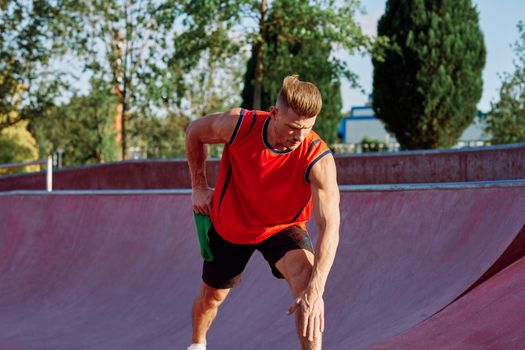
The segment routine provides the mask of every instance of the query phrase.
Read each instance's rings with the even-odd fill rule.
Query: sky
[[[487,112],[490,108],[490,103],[497,101],[501,79],[499,75],[505,72],[510,73],[514,71],[513,60],[516,58],[511,46],[519,37],[517,25],[520,20],[525,22],[525,0],[473,0],[473,4],[477,7],[480,17],[480,26],[484,36],[487,53],[485,67],[483,71],[483,95],[477,106],[480,111]],[[362,106],[368,100],[368,96],[372,91],[372,78],[373,70],[370,55],[360,56],[361,55],[348,56],[342,55],[341,58],[345,58],[351,70],[359,76],[358,81],[366,93],[362,93],[359,89],[351,89],[348,83],[343,82],[342,92],[343,102],[343,111],[348,112],[352,106]],[[367,13],[358,15],[355,19],[361,24],[363,31],[368,35],[377,35],[377,22],[384,12],[386,0],[360,0]]]

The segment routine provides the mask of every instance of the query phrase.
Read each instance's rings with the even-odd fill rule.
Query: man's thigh
[[[257,248],[263,255],[271,267],[273,275],[278,278],[285,278],[289,283],[291,278],[299,273],[307,273],[303,271],[308,268],[311,272],[311,267],[313,263],[313,247],[309,236],[307,232],[296,226],[292,226],[272,236],[257,246]]]
[[[240,282],[241,276],[249,260],[255,249],[254,245],[240,245],[231,243],[225,240],[218,234],[212,225],[208,234],[210,247],[214,258],[211,262],[204,261],[202,277],[203,281],[209,286],[216,289],[227,289],[231,288]]]

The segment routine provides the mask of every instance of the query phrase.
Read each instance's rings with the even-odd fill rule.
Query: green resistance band
[[[212,225],[210,218],[208,216],[199,214],[194,212],[194,217],[196,225],[199,242],[200,248],[200,252],[202,257],[205,261],[209,262],[213,261],[213,255],[209,244],[209,240],[208,233]]]

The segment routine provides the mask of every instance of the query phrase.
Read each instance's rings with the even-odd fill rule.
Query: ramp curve
[[[0,340],[0,349],[159,349],[184,349],[189,342],[191,303],[199,288],[201,263],[192,219],[189,193],[176,191],[66,192],[50,194],[31,192],[8,192],[0,195]],[[362,349],[402,333],[432,316],[455,300],[489,270],[516,241],[525,223],[525,181],[447,186],[442,185],[356,187],[343,190],[341,206],[342,217],[341,242],[326,292],[327,326],[324,349]],[[233,290],[209,335],[210,349],[297,349],[292,321],[285,313],[292,299],[285,283],[274,279],[260,256],[254,256],[239,287]],[[311,224],[310,230],[315,239],[315,228]]]
[[[405,333],[369,348],[369,350],[396,350],[422,348],[427,349],[456,350],[490,350],[495,349],[518,350],[523,349],[525,342],[525,289],[525,258],[522,258],[468,294],[428,320],[412,328]]]

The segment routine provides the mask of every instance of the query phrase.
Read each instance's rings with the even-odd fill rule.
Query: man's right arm
[[[238,122],[240,112],[240,108],[235,108],[223,113],[215,113],[198,119],[190,123],[186,131],[186,153],[191,176],[192,190],[192,202],[194,211],[204,215],[210,215],[213,191],[208,185],[205,168],[205,162],[207,154],[206,148],[206,144],[228,143]]]

